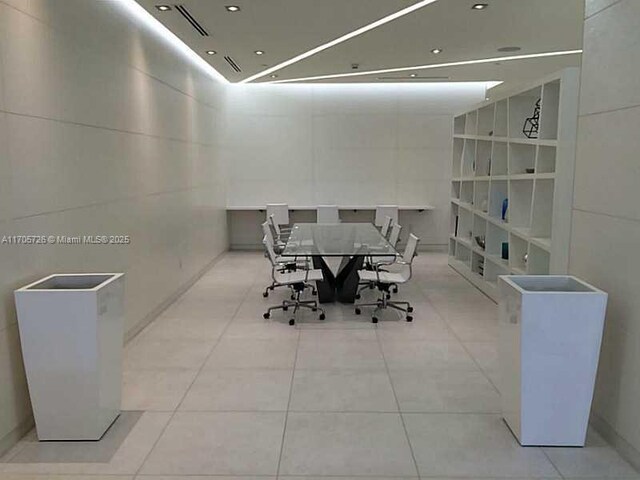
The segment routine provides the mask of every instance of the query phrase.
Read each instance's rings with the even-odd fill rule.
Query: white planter
[[[499,343],[502,410],[505,420],[522,445],[572,446],[584,446],[600,350],[607,299],[607,294],[571,276],[542,276],[499,276],[500,309]]]
[[[22,350],[29,389],[39,440],[99,440],[120,413],[123,330],[123,316],[124,273],[58,274],[49,276],[15,291],[15,296]]]

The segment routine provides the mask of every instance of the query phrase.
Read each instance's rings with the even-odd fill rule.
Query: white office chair
[[[372,256],[367,259],[365,266],[366,270],[371,270],[375,264],[379,264],[388,265],[393,264],[396,260],[396,256],[390,256],[374,257]],[[402,226],[396,223],[392,228],[388,241],[395,249],[399,240],[399,236],[402,228]],[[361,292],[368,288],[372,289],[375,288],[375,282],[359,282],[359,288],[355,296],[356,300],[361,298]],[[393,293],[398,293],[398,285],[392,285],[392,289]]]
[[[276,249],[272,231],[268,222],[264,222],[262,225],[263,235],[263,243],[265,247],[265,256],[270,258],[269,249],[273,250],[275,257],[275,264],[277,264],[280,271],[283,272],[310,269],[310,263],[306,257],[301,258],[295,257],[282,257],[278,255]],[[276,287],[283,286],[272,281],[272,284],[266,287],[265,291],[263,293],[263,297],[268,297],[269,291],[273,291]],[[315,288],[313,288],[311,293],[316,294]]]
[[[301,295],[307,288],[315,289],[310,282],[323,280],[323,275],[321,269],[308,269],[291,271],[283,270],[273,249],[270,243],[266,241],[265,245],[267,249],[269,259],[272,265],[272,279],[273,281],[271,289],[282,286],[286,286],[292,289],[292,295],[291,300],[283,300],[281,304],[269,307],[263,316],[266,319],[270,318],[271,311],[281,309],[286,312],[291,307],[293,307],[293,316],[289,321],[289,325],[295,325],[295,315],[299,309],[304,308],[310,309],[314,312],[320,310],[319,320],[325,320],[325,314],[324,309],[320,308],[316,300],[301,300]],[[262,228],[269,228],[265,221]]]
[[[291,229],[289,226],[290,222],[289,215],[289,209],[288,204],[282,203],[276,204],[266,204],[266,214],[267,220],[273,217],[273,224],[279,237],[287,238],[290,233]]]
[[[386,216],[381,226],[380,232],[381,234],[384,238],[388,238],[389,234],[389,229],[391,226],[393,222],[393,220],[390,216]]]
[[[393,224],[398,222],[398,205],[378,205],[376,207],[375,220],[374,224],[379,227],[383,226],[387,216],[391,217]]]
[[[339,212],[338,206],[334,205],[317,205],[317,223],[326,223],[331,224],[340,223]]]
[[[389,300],[389,290],[392,285],[398,285],[403,284],[409,281],[412,275],[412,262],[415,255],[419,239],[411,233],[401,260],[397,260],[393,265],[400,265],[402,269],[398,272],[381,270],[384,264],[379,263],[374,265],[374,270],[359,270],[358,273],[361,280],[365,282],[374,282],[380,292],[380,298],[374,303],[355,304],[355,313],[359,315],[362,307],[372,306],[376,307],[372,314],[372,323],[377,323],[378,319],[376,315],[381,309],[391,308],[406,313],[406,321],[411,322],[413,318],[412,314],[413,308],[408,301],[393,301]]]

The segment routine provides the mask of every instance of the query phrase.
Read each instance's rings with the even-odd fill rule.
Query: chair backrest
[[[392,218],[389,216],[387,216],[381,227],[381,228],[380,232],[383,237],[387,238],[392,221]]]
[[[274,242],[271,230],[270,229],[269,222],[265,221],[262,225],[264,236],[264,240],[265,247],[268,253],[269,260],[270,260],[273,266],[276,262],[276,256],[274,248]]]
[[[282,203],[276,204],[266,204],[266,213],[267,219],[272,215],[274,216],[274,220],[277,225],[289,225],[289,209],[288,204]]]
[[[387,216],[391,217],[393,223],[397,223],[398,219],[398,205],[378,205],[376,208],[375,221],[375,225],[379,227],[383,226],[384,223]]]
[[[414,258],[419,240],[419,238],[413,234],[410,234],[403,255],[403,260],[408,263],[412,263],[413,258]]]
[[[270,215],[267,221],[271,226],[274,230],[275,234],[279,237],[281,235],[281,231],[279,225],[275,220],[275,216],[274,215]]]
[[[337,205],[317,205],[317,223],[340,223],[339,210]]]
[[[399,238],[400,232],[402,228],[402,226],[397,223],[396,222],[393,226],[388,240],[390,244],[394,247],[397,245]]]

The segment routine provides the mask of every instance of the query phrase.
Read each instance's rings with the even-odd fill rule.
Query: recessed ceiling
[[[452,62],[556,51],[578,50],[582,46],[583,0],[490,0],[487,9],[477,11],[470,8],[477,2],[466,0],[438,0],[408,14],[275,72],[277,78],[267,74],[254,82],[268,82],[327,75]],[[417,0],[271,0],[236,0],[233,4],[240,7],[240,11],[231,13],[226,10],[229,0],[183,0],[170,6],[180,5],[185,8],[162,12],[155,7],[162,2],[151,0],[136,0],[148,11],[230,81],[237,82],[414,4]],[[499,80],[512,83],[543,76],[567,66],[580,65],[580,55],[565,56],[443,68],[320,80],[324,82],[385,82],[478,81]],[[209,36],[204,36],[179,12],[185,10]],[[515,53],[499,51],[503,47],[520,47]],[[219,55],[206,55],[207,50],[215,50]],[[430,51],[435,48],[443,50],[437,55]],[[239,69],[239,73],[229,62],[229,57]]]

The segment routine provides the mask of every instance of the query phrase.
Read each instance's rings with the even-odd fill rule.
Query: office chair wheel
[[[317,295],[317,290],[315,289],[312,290],[312,295],[315,296]]]
[[[386,298],[388,301],[391,297],[391,294],[389,293],[386,294]]]
[[[270,317],[270,313],[266,312],[268,313],[264,313],[263,316],[264,319],[269,319]]]
[[[406,316],[406,320],[407,322],[411,322],[413,321],[413,317],[409,315]]]
[[[398,291],[398,287],[395,287],[392,289],[393,293],[397,294],[399,290]]]
[[[316,312],[317,310],[316,306],[315,308],[314,306],[312,309],[313,312]]]
[[[360,294],[356,294],[354,298],[359,300],[360,298],[361,300],[361,296]]]
[[[295,325],[295,319],[290,319],[289,321],[289,325],[291,326]]]
[[[414,311],[413,307],[409,306],[407,309],[408,314],[409,313],[412,313]]]
[[[282,310],[284,311],[288,311],[288,306],[283,306]]]
[[[371,323],[377,324],[378,322],[378,318],[376,317],[372,317],[371,321],[373,322]]]
[[[325,320],[325,314],[323,313],[322,312],[319,316],[319,320]]]
[[[369,289],[374,289],[375,287],[375,285],[371,283],[369,285]]]
[[[356,315],[360,315],[361,313],[361,309],[359,308],[355,308],[355,313]]]
[[[268,291],[264,291],[266,292],[263,292],[263,297],[266,298],[270,295],[269,294]]]
[[[291,295],[290,299],[293,300],[295,300],[295,295]]]

